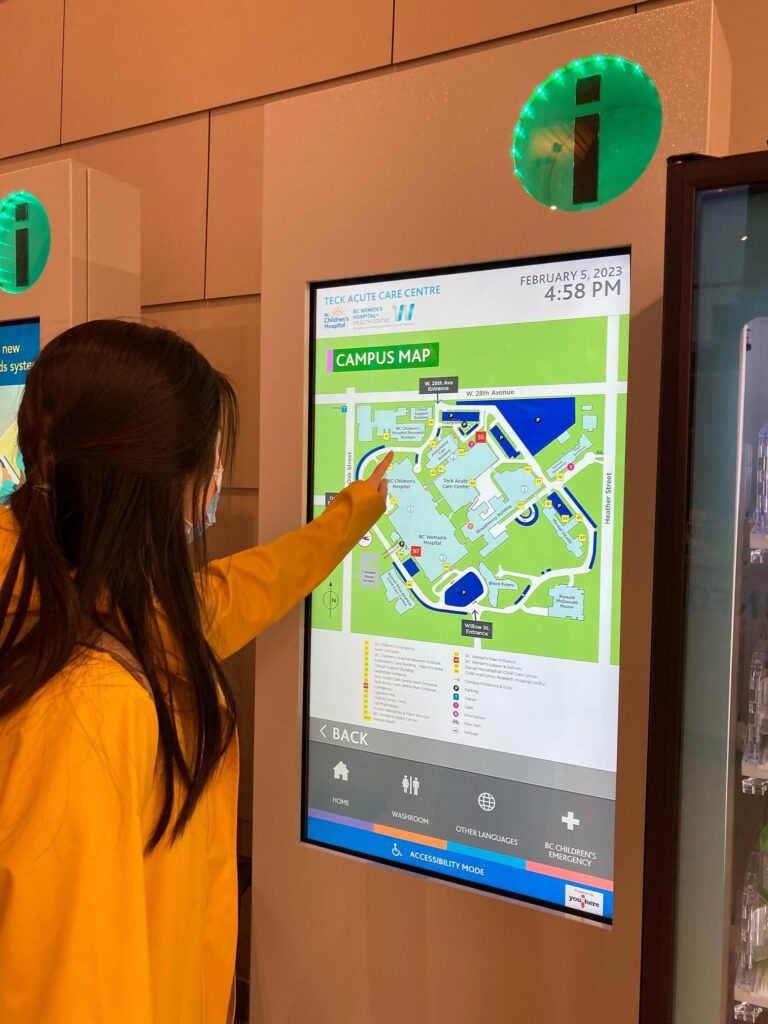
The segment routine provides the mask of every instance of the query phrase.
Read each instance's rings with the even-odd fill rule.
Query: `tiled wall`
[[[258,505],[258,441],[259,357],[260,333],[263,107],[287,91],[312,88],[356,74],[391,73],[392,67],[411,60],[445,60],[449,50],[491,43],[510,34],[544,32],[565,21],[633,16],[638,5],[599,0],[540,0],[535,4],[506,0],[198,0],[194,4],[173,0],[5,0],[0,6],[0,35],[4,40],[4,101],[0,106],[0,170],[69,155],[140,187],[142,196],[142,293],[146,316],[183,332],[236,381],[243,410],[243,436],[231,493],[222,506],[221,526],[211,535],[214,548],[223,551],[255,542]],[[720,14],[733,57],[732,152],[763,148],[768,137],[768,95],[763,48],[768,29],[768,4],[754,0],[720,0]],[[251,721],[254,705],[252,652],[245,651],[230,666],[241,704],[243,760],[242,814],[247,832],[251,805]]]

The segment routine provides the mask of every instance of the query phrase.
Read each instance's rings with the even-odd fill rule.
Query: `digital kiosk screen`
[[[303,839],[312,843],[605,921],[613,919],[613,862],[630,272],[629,252],[623,250],[312,286],[309,514],[317,517],[349,481],[368,476],[387,451],[394,451],[386,513],[310,599],[306,635],[307,704]]]
[[[0,322],[0,502],[9,497],[21,481],[23,474],[23,464],[17,445],[17,415],[27,374],[40,351],[40,319],[26,319]]]

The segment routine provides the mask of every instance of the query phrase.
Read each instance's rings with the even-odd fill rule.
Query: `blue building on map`
[[[529,451],[535,455],[571,428],[576,423],[576,401],[574,397],[554,397],[530,399],[492,399],[476,401],[462,401],[456,404],[476,407],[480,405],[495,407]]]

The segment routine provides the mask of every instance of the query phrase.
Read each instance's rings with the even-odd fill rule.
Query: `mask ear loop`
[[[205,517],[205,522],[207,526],[213,526],[216,522],[216,518],[218,505],[221,494],[223,478],[223,467],[219,466],[214,474],[215,490],[206,510]]]
[[[43,409],[39,410],[40,436],[37,453],[32,472],[27,475],[32,491],[50,496],[53,492],[52,484],[48,481],[54,480],[55,460],[48,439],[50,426],[49,417]]]

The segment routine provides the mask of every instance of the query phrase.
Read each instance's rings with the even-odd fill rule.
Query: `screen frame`
[[[43,346],[42,339],[42,325],[40,316],[29,316],[27,317],[17,317],[0,320],[0,343],[2,340],[2,333],[5,328],[12,328],[24,326],[33,325],[37,327],[36,341],[37,345],[36,360],[39,356]],[[26,385],[26,377],[29,371],[25,371],[25,382],[22,384],[3,384],[0,379],[0,390],[8,387],[12,388],[19,387],[24,388]],[[11,467],[12,473],[13,471],[15,476],[15,468]],[[14,486],[18,487],[19,483]]]
[[[543,255],[456,265],[307,282],[309,326],[308,332],[306,396],[306,486],[305,523],[311,523],[314,517],[314,429],[317,295],[319,291],[329,288],[391,282],[422,277],[447,276],[468,273],[561,263],[573,260],[619,256],[629,256],[630,303],[632,292],[632,246],[627,245],[553,253]],[[474,881],[451,877],[431,869],[396,863],[384,858],[309,838],[307,828],[309,799],[310,705],[310,687],[312,611],[312,592],[303,601],[302,634],[301,765],[300,830],[299,841],[306,846],[328,851],[402,872],[471,890],[477,894],[501,898],[512,903],[544,910],[585,921],[595,926],[611,929],[615,926],[616,911],[608,918]],[[622,660],[619,656],[619,696],[620,700]],[[613,870],[615,874],[615,833]],[[625,471],[624,489],[628,479]],[[631,340],[631,311],[629,336]],[[624,581],[622,572],[622,599]]]

